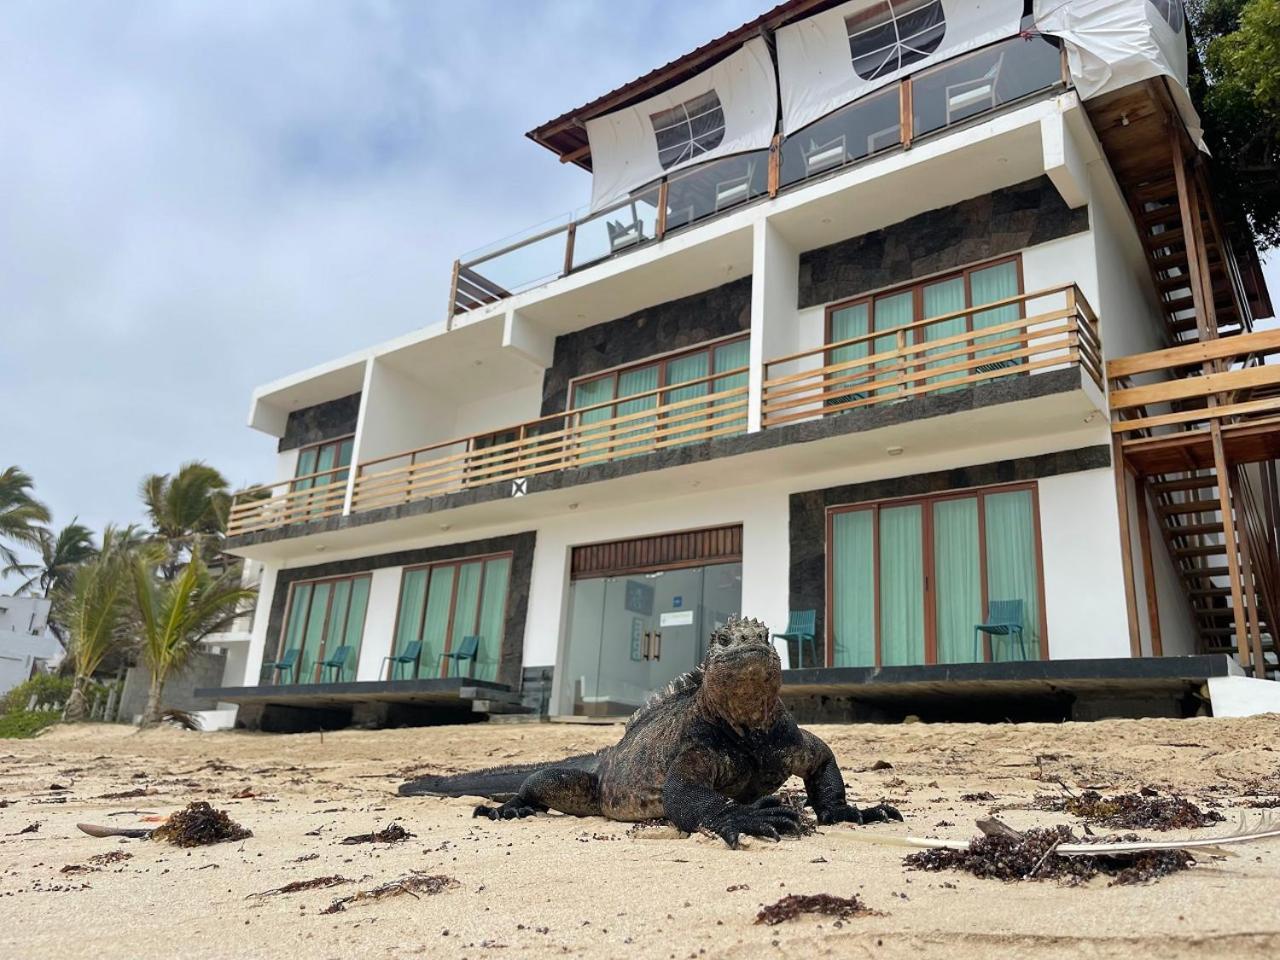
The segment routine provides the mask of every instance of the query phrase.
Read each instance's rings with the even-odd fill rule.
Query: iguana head
[[[741,730],[770,725],[780,705],[778,698],[781,679],[781,665],[766,625],[758,620],[730,616],[726,623],[713,631],[702,666],[701,700],[704,708]]]

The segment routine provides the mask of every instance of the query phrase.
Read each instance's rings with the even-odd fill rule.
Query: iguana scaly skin
[[[781,667],[767,628],[757,620],[733,618],[712,634],[704,661],[634,713],[617,745],[553,764],[505,767],[454,776],[421,778],[401,785],[401,795],[481,796],[506,800],[499,806],[478,805],[474,814],[496,820],[521,818],[550,809],[577,816],[599,815],[622,822],[666,818],[682,831],[710,830],[734,847],[742,834],[778,840],[780,832],[798,833],[799,814],[773,795],[792,774],[803,779],[808,800],[821,824],[902,820],[896,808],[882,804],[861,810],[847,803],[843,778],[830,748],[821,739],[799,728],[779,698]]]

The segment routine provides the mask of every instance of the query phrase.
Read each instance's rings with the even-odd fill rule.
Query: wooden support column
[[[781,145],[782,138],[780,134],[775,134],[771,141],[768,164],[767,190],[770,198],[777,197],[780,185]]]
[[[1233,619],[1237,650],[1241,665],[1247,669],[1251,660],[1248,641],[1239,556],[1239,543],[1235,521],[1232,511],[1231,482],[1223,445],[1220,421],[1215,418],[1210,421],[1210,429],[1217,479],[1231,592]]]
[[[1243,528],[1240,543],[1243,594],[1247,605],[1247,623],[1251,645],[1251,654],[1255,676],[1259,679],[1265,679],[1261,647],[1261,636],[1258,603],[1259,592],[1254,569],[1249,541],[1248,517],[1242,517],[1240,526]],[[1238,474],[1233,473],[1230,483],[1234,502],[1242,504],[1242,514],[1248,510],[1241,496],[1239,478]]]
[[[668,195],[669,182],[664,179],[659,186],[657,218],[655,229],[656,239],[660,240],[664,238],[666,232]]]
[[[1158,600],[1157,584],[1155,576],[1151,540],[1148,499],[1145,478],[1138,475],[1135,479],[1136,501],[1136,508],[1138,512],[1138,529],[1151,643],[1151,654],[1157,657],[1163,656],[1162,637]]]
[[[1119,435],[1112,440],[1113,469],[1115,474],[1118,516],[1121,541],[1121,554],[1131,654],[1134,657],[1141,657],[1140,630],[1138,618],[1132,554],[1132,539],[1127,481],[1128,472]]]
[[[461,265],[459,260],[455,260],[452,268],[446,326],[447,330],[451,329],[456,311],[458,279]]]
[[[909,149],[912,142],[914,127],[913,94],[912,89],[912,77],[907,77],[900,81],[900,139],[904,149]]]
[[[574,248],[575,244],[577,221],[571,221],[566,231],[566,243],[562,276],[567,276],[572,272],[573,268]]]
[[[1205,300],[1199,245],[1196,239],[1199,232],[1196,225],[1199,218],[1198,208],[1193,207],[1193,198],[1187,173],[1181,131],[1177,125],[1170,124],[1170,134],[1173,164],[1183,233],[1183,240],[1186,248],[1190,283],[1199,338],[1203,341],[1216,338],[1216,329],[1211,332],[1207,324],[1208,315]],[[1211,368],[1212,364],[1206,363],[1206,373]]]

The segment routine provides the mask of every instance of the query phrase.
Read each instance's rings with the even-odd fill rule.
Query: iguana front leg
[[[662,793],[665,816],[679,829],[688,833],[705,828],[717,834],[731,847],[736,847],[741,834],[778,841],[781,833],[799,834],[799,814],[774,797],[764,797],[752,804],[744,804],[733,801],[716,790],[718,763],[710,751],[695,748],[683,751],[668,770]]]
[[[818,737],[801,730],[802,742],[793,759],[792,772],[804,780],[809,803],[815,811],[819,823],[825,825],[843,822],[863,823],[874,822],[903,821],[901,813],[893,806],[882,804],[859,809],[847,802],[844,780],[830,747]]]

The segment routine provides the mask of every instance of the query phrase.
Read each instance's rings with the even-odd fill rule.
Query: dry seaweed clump
[[[405,894],[415,897],[419,894],[434,895],[459,885],[455,879],[445,875],[430,875],[420,871],[412,871],[407,875],[369,890],[362,890],[350,895],[336,899],[320,913],[332,914],[346,910],[350,904],[368,901],[374,901]]]
[[[1070,814],[1104,826],[1120,829],[1151,829],[1156,830],[1193,829],[1224,821],[1224,816],[1216,810],[1204,810],[1185,798],[1178,796],[1161,796],[1149,788],[1139,793],[1131,793],[1105,797],[1093,789],[1063,801],[1062,809]]]
[[[856,895],[846,898],[827,894],[797,895],[793,894],[782,898],[774,903],[764,907],[758,912],[755,923],[759,924],[776,925],[804,914],[820,914],[834,916],[841,920],[863,915],[875,915],[877,912],[864,905]]]
[[[346,837],[340,842],[345,845],[350,845],[366,843],[391,843],[402,842],[416,836],[399,824],[393,823],[384,829],[366,834],[360,834]]]
[[[1053,852],[1059,844],[1087,842],[1094,838],[1077,838],[1066,825],[1044,829],[1031,829],[1020,835],[986,835],[976,838],[963,850],[936,848],[919,851],[904,858],[904,864],[910,868],[928,871],[960,870],[978,877],[1010,881],[1056,879],[1069,885],[1083,883],[1100,874],[1112,877],[1114,886],[1156,879],[1189,868],[1195,861],[1186,850],[1145,851],[1136,853],[1092,856],[1063,856]],[[1107,841],[1136,840],[1137,836],[1108,837]]]
[[[185,808],[169,816],[151,835],[151,839],[167,841],[181,847],[190,847],[242,840],[252,836],[252,832],[232,820],[225,811],[216,810],[206,801],[193,801]]]

